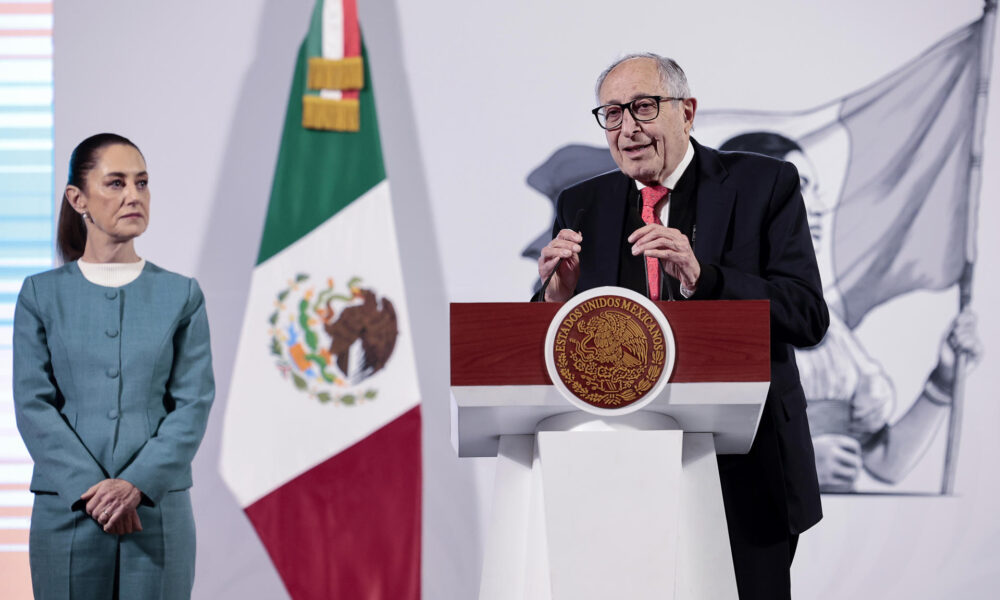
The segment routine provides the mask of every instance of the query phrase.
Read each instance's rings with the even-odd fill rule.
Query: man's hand
[[[136,510],[141,500],[141,492],[129,482],[121,479],[107,479],[99,482],[86,491],[80,498],[86,502],[86,512],[100,524],[107,533],[129,533],[142,529]]]
[[[643,254],[644,256],[658,258],[663,271],[680,281],[681,285],[692,292],[696,290],[701,270],[687,237],[678,230],[657,224],[648,224],[633,232],[628,238],[628,242],[633,244],[632,251],[633,255]]]
[[[862,465],[862,458],[860,444],[852,437],[836,434],[822,434],[813,437],[813,441],[817,473],[821,491],[848,491],[853,488],[854,483],[860,473]]]
[[[538,264],[538,271],[540,279],[544,282],[554,270],[558,261],[562,259],[557,271],[553,276],[545,292],[544,301],[557,302],[564,302],[570,299],[575,291],[580,274],[580,265],[579,254],[581,250],[582,235],[570,229],[564,229],[542,249]]]

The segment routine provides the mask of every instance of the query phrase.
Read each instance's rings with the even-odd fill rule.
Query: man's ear
[[[693,97],[683,100],[683,106],[685,123],[687,126],[687,132],[693,127],[693,122],[697,108],[697,99]]]
[[[83,214],[87,209],[87,200],[81,189],[74,185],[67,185],[64,192],[64,196],[70,204],[78,213]]]

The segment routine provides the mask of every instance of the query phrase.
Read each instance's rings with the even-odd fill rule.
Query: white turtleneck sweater
[[[137,262],[131,263],[92,263],[78,260],[78,267],[85,278],[92,283],[107,287],[121,287],[135,280],[141,273],[146,263],[145,259],[141,259]]]

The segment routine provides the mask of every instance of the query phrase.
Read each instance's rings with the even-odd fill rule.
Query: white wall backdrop
[[[551,220],[550,201],[525,183],[526,175],[559,147],[572,142],[600,145],[604,139],[592,117],[594,77],[606,64],[624,52],[650,50],[675,57],[686,69],[701,109],[801,110],[818,106],[879,79],[982,13],[981,0],[800,2],[793,0],[681,2],[488,2],[358,0],[371,62],[388,172],[393,187],[404,262],[424,403],[425,439],[424,598],[471,599],[478,587],[482,515],[489,510],[490,462],[454,459],[448,443],[447,301],[525,300],[536,268],[519,253]],[[205,442],[196,460],[194,498],[199,540],[196,598],[287,598],[256,536],[217,475],[220,429],[236,342],[270,186],[295,54],[305,32],[313,0],[176,1],[161,3],[115,0],[60,0],[55,5],[56,182],[65,181],[67,156],[80,138],[107,129],[133,138],[147,156],[153,194],[151,229],[139,243],[140,254],[162,266],[198,277],[208,297],[219,395]],[[802,538],[793,571],[795,598],[989,598],[1000,583],[1000,521],[994,515],[1000,488],[997,385],[1000,335],[997,225],[1000,189],[1000,65],[995,64],[985,147],[978,263],[972,296],[986,355],[969,377],[955,495],[825,495],[825,519]],[[856,333],[894,379],[900,412],[916,395],[935,360],[938,340],[958,302],[953,291],[908,295],[874,311]],[[939,474],[943,440],[940,435],[904,489],[932,489]]]

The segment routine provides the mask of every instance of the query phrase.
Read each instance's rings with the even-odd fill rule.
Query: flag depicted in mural
[[[696,115],[694,135],[701,143],[721,150],[754,152],[793,162],[798,168],[812,236],[831,313],[831,328],[818,346],[795,351],[806,397],[821,486],[825,492],[857,492],[860,475],[890,486],[899,483],[920,461],[935,460],[941,464],[941,493],[951,492],[960,428],[965,374],[979,352],[974,315],[969,308],[976,253],[977,210],[984,120],[996,2],[989,2],[984,17],[949,35],[909,63],[867,87],[819,107],[799,112],[705,111]],[[957,313],[942,337],[937,360],[916,399],[897,399],[893,379],[854,333],[871,311],[909,293],[957,288],[960,300]],[[560,191],[569,185],[615,168],[608,149],[574,145],[561,148],[528,176],[528,184],[554,201]],[[522,253],[535,260],[551,235],[548,229]],[[932,441],[939,435],[948,436],[943,455],[927,454]],[[897,402],[908,408],[894,411]]]
[[[293,599],[352,598],[417,599],[420,594],[421,502],[421,422],[417,378],[391,204],[390,186],[385,173],[368,65],[362,43],[354,0],[320,0],[315,6],[309,30],[297,60],[270,200],[238,347],[224,427],[221,462],[222,475],[250,519]]]

